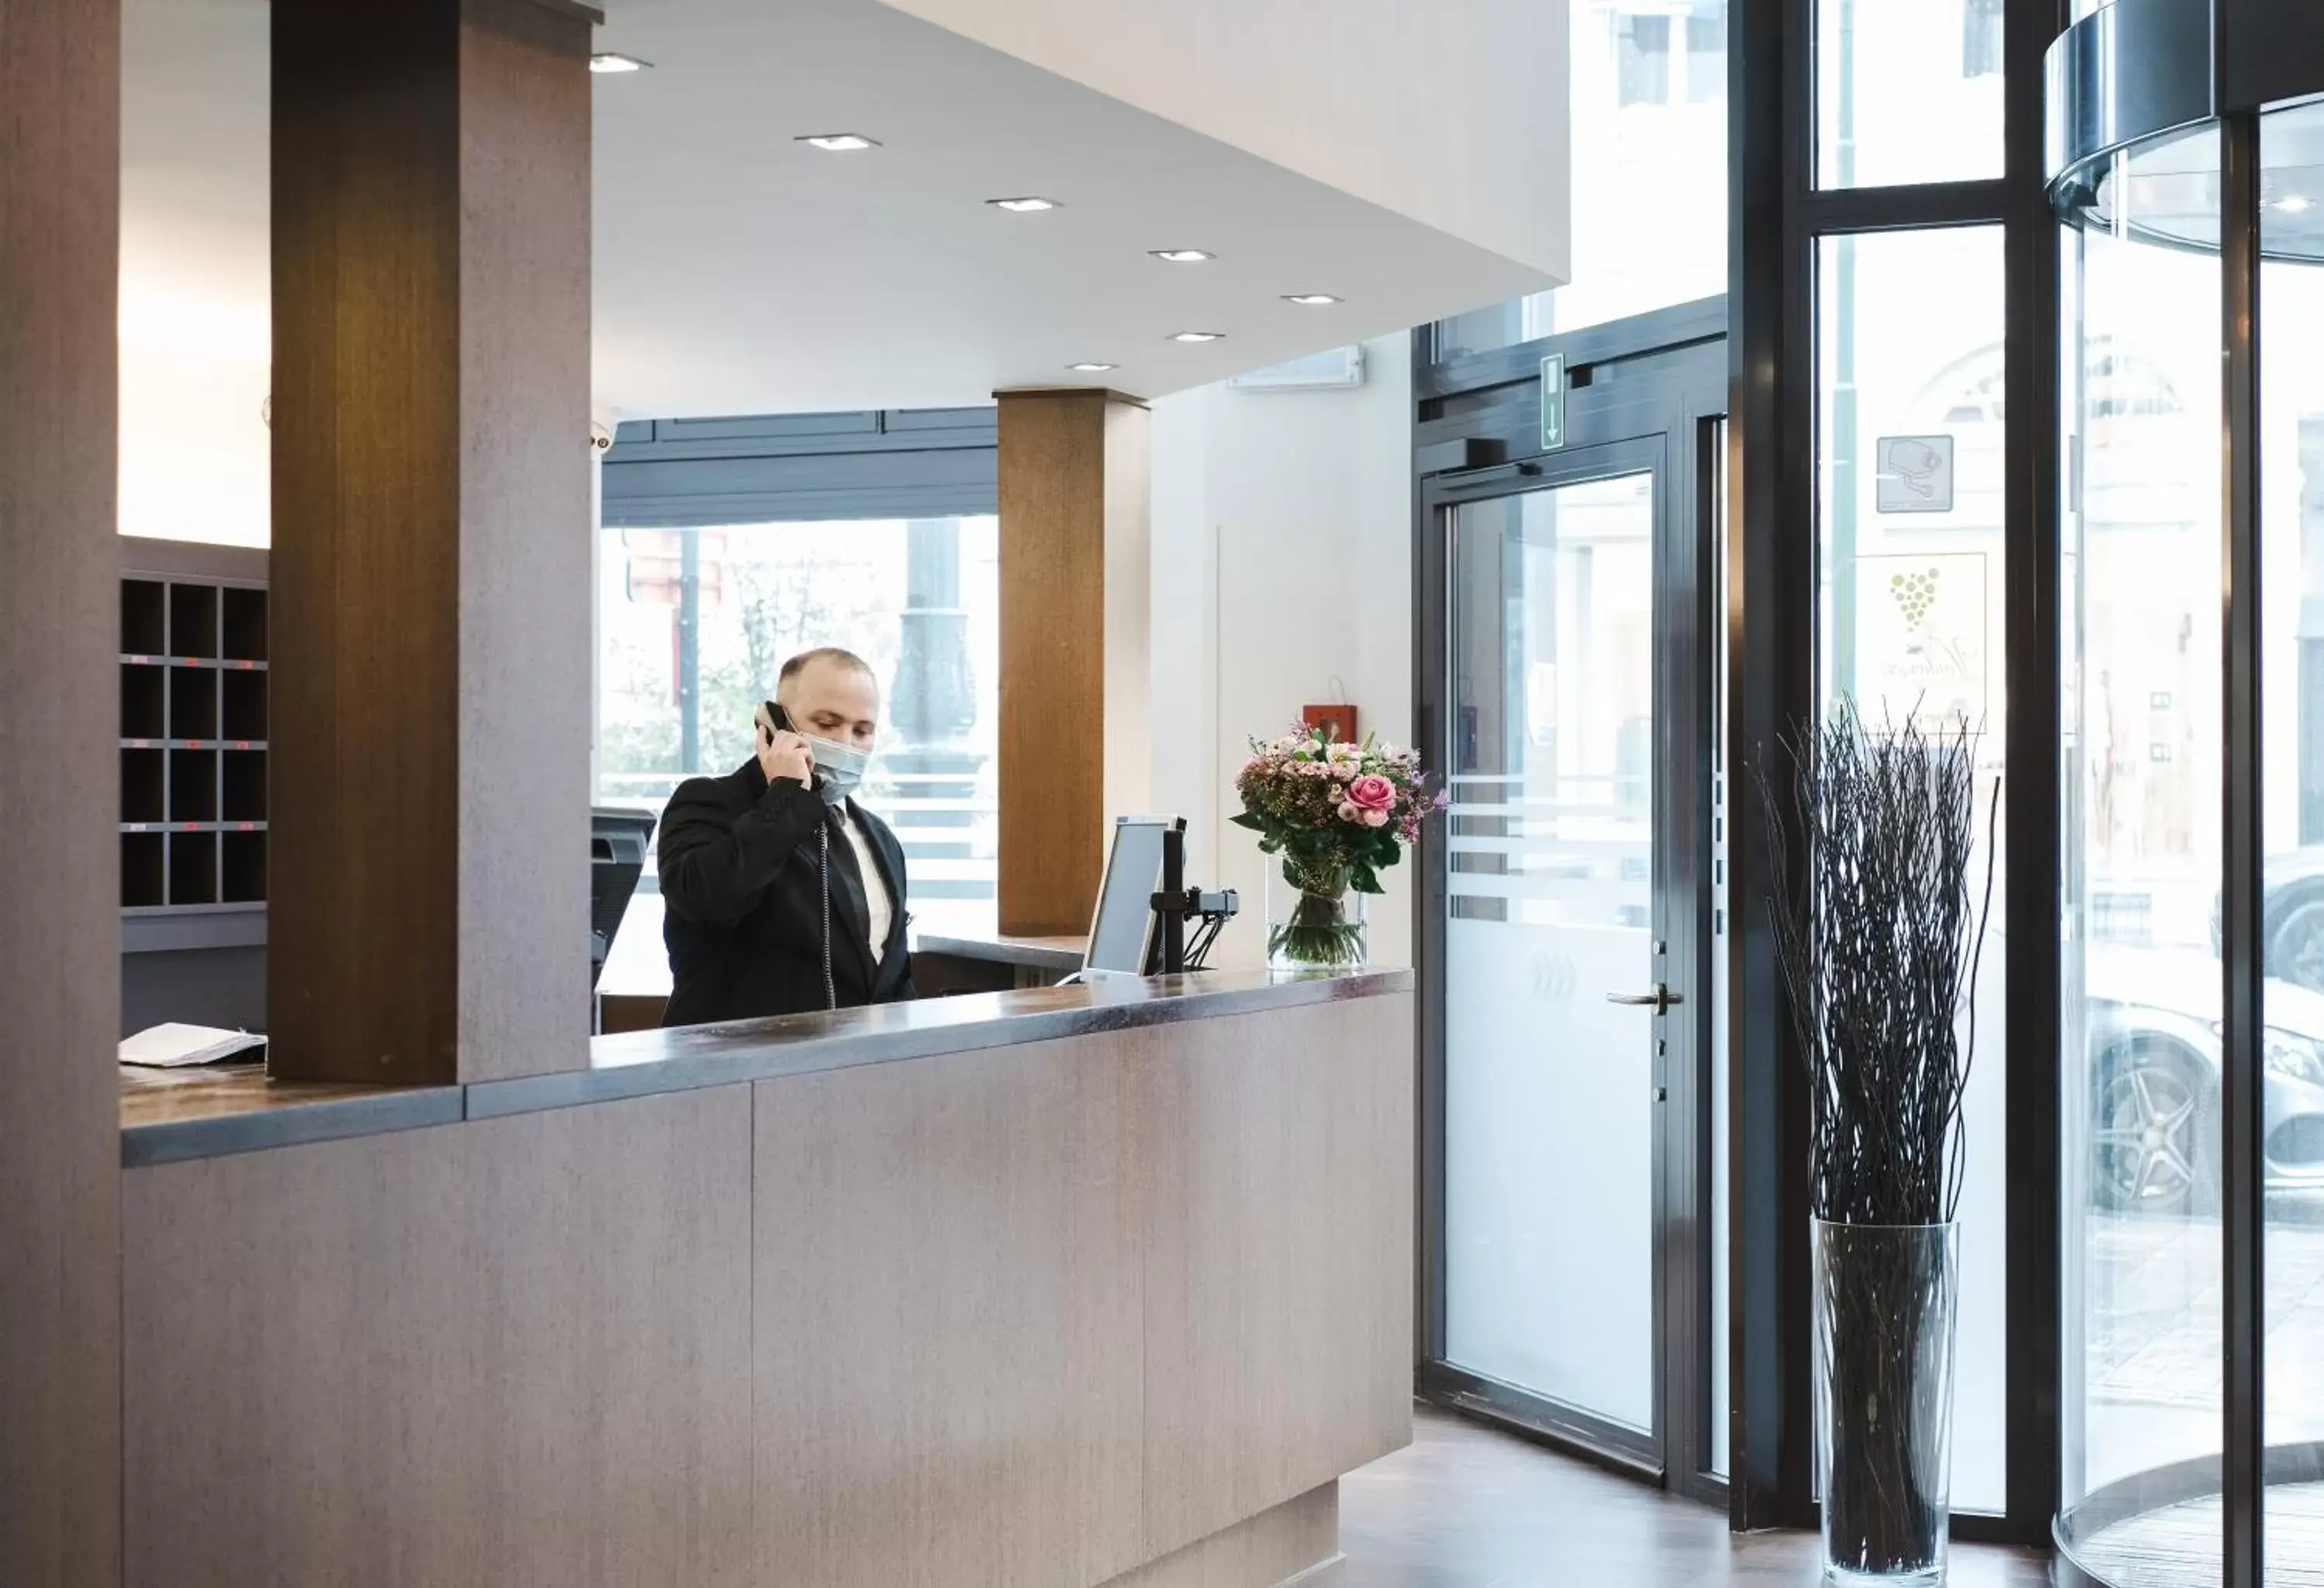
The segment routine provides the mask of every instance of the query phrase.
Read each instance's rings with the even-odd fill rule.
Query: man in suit
[[[663,1024],[683,1026],[883,1002],[913,997],[906,941],[906,870],[901,848],[889,827],[852,799],[876,736],[881,701],[877,681],[863,660],[845,650],[820,649],[794,658],[780,669],[773,714],[761,712],[754,757],[726,777],[690,779],[673,794],[659,826],[659,872],[673,985]]]

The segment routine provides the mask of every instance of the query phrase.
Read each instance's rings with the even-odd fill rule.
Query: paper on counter
[[[265,1037],[243,1031],[171,1022],[148,1028],[119,1042],[119,1060],[122,1064],[152,1067],[172,1067],[214,1063],[265,1044]]]

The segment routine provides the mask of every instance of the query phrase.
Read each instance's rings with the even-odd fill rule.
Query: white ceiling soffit
[[[889,5],[1416,220],[1566,280],[1570,226],[1569,0],[882,0]]]
[[[1532,216],[1529,243],[1497,249],[1335,185],[872,0],[615,0],[597,47],[651,62],[651,68],[595,79],[595,389],[600,406],[626,414],[671,416],[947,405],[980,402],[999,388],[1095,383],[1154,397],[1553,284],[1539,258],[1563,259],[1563,108],[1555,114],[1559,162],[1501,199]],[[1406,48],[1415,30],[1387,23],[1406,0],[1314,0],[1344,6]],[[1448,191],[1476,185],[1458,149],[1442,137],[1423,151]],[[1553,52],[1528,87],[1564,81],[1562,4],[1540,9]],[[879,140],[877,149],[830,154],[794,140],[843,131]],[[1048,214],[1005,214],[985,201],[1030,193],[1059,202]],[[1148,251],[1187,246],[1216,254],[1206,264],[1165,264]],[[1462,127],[1479,95],[1437,101],[1438,118]],[[1284,297],[1315,291],[1344,300],[1328,308],[1300,308]],[[1190,346],[1167,339],[1177,331],[1222,332],[1222,340]],[[1396,186],[1417,184],[1423,161],[1400,162]],[[1554,194],[1554,226],[1540,224],[1542,194]],[[1343,164],[1378,165],[1380,156],[1357,149]],[[1076,362],[1113,364],[1108,373],[1070,373]]]

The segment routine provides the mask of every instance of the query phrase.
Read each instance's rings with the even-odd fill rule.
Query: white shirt
[[[863,884],[867,906],[869,957],[876,974],[892,921],[893,903],[873,847],[846,806],[840,806],[841,827],[853,850]]]

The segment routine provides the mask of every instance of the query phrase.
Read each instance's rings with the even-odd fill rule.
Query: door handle
[[[1604,995],[1609,1002],[1621,1005],[1651,1007],[1658,1017],[1671,1007],[1684,1002],[1683,995],[1670,992],[1666,985],[1657,983],[1651,992],[1636,993],[1609,992]]]

